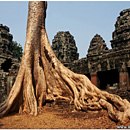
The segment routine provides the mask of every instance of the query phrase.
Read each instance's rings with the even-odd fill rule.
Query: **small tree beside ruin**
[[[13,56],[19,60],[20,61],[22,57],[23,51],[23,50],[22,46],[15,41],[12,41],[12,46],[13,50],[12,48]]]
[[[94,110],[98,110],[104,108],[108,110],[108,114],[110,118],[116,121],[121,121],[119,122],[124,123],[128,121],[130,117],[130,103],[125,99],[123,99],[116,95],[107,93],[107,92],[99,90],[96,86],[92,84],[90,80],[86,76],[79,74],[75,73],[63,66],[61,62],[57,59],[53,52],[49,42],[45,28],[45,20],[46,14],[47,2],[41,1],[30,1],[29,3],[28,20],[27,24],[26,41],[25,47],[21,62],[20,68],[15,82],[13,86],[9,95],[8,99],[0,105],[0,115],[1,117],[8,114],[10,112],[15,111],[19,111],[19,113],[26,112],[32,115],[38,115],[38,108],[41,108],[46,101],[53,101],[61,99],[69,101],[70,103],[74,103],[76,110],[88,110],[86,109]]]

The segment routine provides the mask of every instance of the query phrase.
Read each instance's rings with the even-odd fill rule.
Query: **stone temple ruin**
[[[12,52],[12,43],[11,45],[13,37],[9,32],[9,28],[6,26],[2,26],[4,25],[0,24],[0,102],[2,102],[8,95],[14,81],[17,74],[18,69],[19,67],[19,63],[18,59],[14,58]]]
[[[112,38],[111,43],[112,49],[108,49],[105,42],[101,36],[97,34],[92,38],[88,51],[88,53],[85,58],[79,59],[78,58],[79,56],[74,38],[68,31],[66,32],[58,32],[54,38],[52,42],[52,50],[53,48],[55,54],[60,61],[67,67],[73,71],[77,73],[86,75],[91,81],[94,84],[99,88],[105,90],[108,88],[114,89],[115,88],[122,88],[126,87],[129,88],[130,84],[130,9],[126,9],[126,10],[121,11],[120,15],[117,19],[115,26],[115,30],[112,34]],[[11,52],[11,42],[13,37],[9,32],[9,28],[1,24],[0,27],[0,102],[7,97],[8,94],[12,85],[18,70],[19,64],[18,59],[14,58]]]
[[[90,43],[87,56],[84,58],[77,60],[72,61],[74,62],[69,62],[65,61],[63,63],[61,59],[61,61],[64,65],[73,71],[77,73],[83,74],[87,76],[92,82],[94,84],[98,87],[105,90],[107,87],[111,87],[111,86],[120,88],[126,86],[128,87],[130,83],[130,9],[126,9],[126,10],[121,11],[120,15],[117,19],[115,26],[115,30],[113,33],[111,43],[112,49],[108,49],[105,42],[101,36],[97,34],[94,36]],[[57,35],[55,36],[53,41],[58,41],[61,37],[62,36]],[[57,57],[60,59],[58,56],[58,52],[59,48],[54,48],[52,44],[52,48],[58,51],[54,51]],[[61,54],[65,56],[67,54],[63,52],[65,51],[60,50]],[[71,47],[68,52],[69,54],[71,49]],[[60,45],[65,45],[61,43],[60,43]],[[57,42],[57,47],[59,43]],[[77,58],[77,55],[74,56]],[[73,53],[76,54],[76,53],[77,52]],[[75,48],[77,47],[72,47]]]
[[[74,60],[78,60],[79,56],[79,53],[77,53],[77,47],[76,47],[74,38],[68,31],[66,32],[58,32],[55,36],[52,42],[52,47],[54,52],[56,56],[61,62],[65,64],[66,63],[70,63],[74,61]]]
[[[107,49],[108,51],[108,49],[105,42],[101,36],[97,34],[96,34],[91,41],[90,44],[88,51],[87,57],[88,55],[88,57],[94,55],[99,55],[103,54]]]

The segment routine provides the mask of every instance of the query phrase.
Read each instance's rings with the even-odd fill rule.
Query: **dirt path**
[[[89,113],[83,112],[68,112],[62,109],[60,109],[49,107],[44,107],[42,113],[39,115],[35,117],[30,116],[26,114],[21,115],[17,114],[5,117],[1,119],[0,120],[0,129],[107,129],[105,128],[112,129],[117,129],[117,125],[118,126],[121,124],[117,124],[109,119],[105,110],[97,112],[87,112]],[[130,123],[128,123],[124,125],[126,126],[130,126]]]

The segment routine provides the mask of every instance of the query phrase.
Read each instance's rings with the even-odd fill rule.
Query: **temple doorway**
[[[107,89],[108,84],[111,88],[114,84],[119,84],[119,74],[118,70],[114,69],[115,70],[109,70],[96,73],[98,74],[98,76],[100,89],[104,89],[103,90]]]
[[[84,75],[87,76],[89,79],[90,81],[91,79],[90,73],[88,73]]]
[[[10,59],[6,59],[6,61],[5,62],[1,64],[1,70],[2,68],[4,72],[9,72],[9,68],[10,69],[12,64],[12,60]]]

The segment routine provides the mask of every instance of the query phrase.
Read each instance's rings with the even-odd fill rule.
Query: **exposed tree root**
[[[118,96],[113,94],[110,94],[104,91],[99,90],[96,86],[94,86],[91,82],[86,76],[79,74],[75,73],[63,66],[59,60],[57,59],[52,50],[49,42],[45,28],[46,2],[40,1],[41,2],[35,1],[29,3],[29,10],[26,41],[24,52],[21,63],[19,71],[15,82],[13,86],[9,95],[8,99],[0,105],[0,117],[6,115],[10,112],[19,110],[19,113],[25,112],[34,115],[38,115],[38,108],[41,108],[46,101],[53,101],[61,99],[67,100],[74,103],[76,110],[98,110],[104,108],[108,110],[108,114],[110,118],[116,121],[120,121],[121,123],[125,123],[129,120],[130,116],[130,104],[125,98],[124,100]]]

